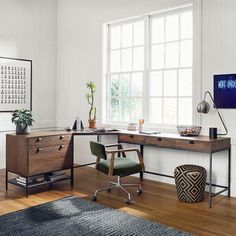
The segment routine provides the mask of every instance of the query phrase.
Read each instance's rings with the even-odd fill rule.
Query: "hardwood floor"
[[[222,196],[215,197],[213,201],[213,207],[210,209],[208,208],[207,195],[204,202],[192,204],[188,203],[184,203],[177,200],[175,186],[144,179],[142,183],[144,190],[143,194],[138,196],[135,189],[130,188],[130,192],[135,203],[132,205],[127,205],[125,202],[126,195],[119,190],[114,190],[110,193],[105,192],[99,193],[97,202],[104,205],[121,210],[130,214],[148,219],[199,235],[236,235],[236,198],[230,198]],[[0,215],[26,208],[72,195],[75,195],[90,200],[95,189],[106,185],[109,180],[107,176],[97,172],[92,168],[82,168],[75,169],[75,183],[72,190],[68,182],[63,182],[54,184],[51,189],[46,187],[35,189],[27,199],[22,188],[10,185],[7,193],[5,190],[5,171],[0,169]],[[125,182],[137,182],[140,180],[135,177],[128,177],[123,180]]]

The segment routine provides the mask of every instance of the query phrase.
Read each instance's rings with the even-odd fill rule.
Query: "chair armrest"
[[[144,171],[145,168],[144,165],[143,159],[141,154],[139,150],[140,149],[134,148],[130,148],[132,149],[124,149],[114,150],[106,151],[107,154],[112,154],[112,158],[113,164],[114,166],[114,162],[115,154],[121,152],[123,153],[128,152],[136,152],[140,163],[142,167],[142,171]],[[113,172],[113,169],[112,170]]]
[[[122,147],[122,144],[118,143],[114,144],[108,144],[104,146],[107,147],[114,147],[119,146],[117,147]]]
[[[109,154],[117,153],[122,152],[132,152],[136,151],[136,152],[140,150],[132,148],[131,148],[129,149],[125,149],[111,150],[106,150],[106,153]]]

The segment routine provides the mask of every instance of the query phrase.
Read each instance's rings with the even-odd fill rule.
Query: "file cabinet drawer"
[[[46,146],[59,145],[65,143],[69,143],[71,139],[71,135],[57,135],[53,136],[44,136],[40,137],[40,136],[33,138],[28,139],[28,144],[31,148],[32,146],[39,147]]]
[[[51,171],[63,169],[70,168],[72,164],[71,146],[68,144],[60,144],[62,145],[50,146],[34,147],[29,148],[29,174],[31,175],[38,174],[46,172],[51,172]]]

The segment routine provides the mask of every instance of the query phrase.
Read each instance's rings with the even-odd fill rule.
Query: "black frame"
[[[3,57],[0,56],[0,59],[4,59],[8,60],[19,61],[29,62],[30,64],[30,81],[29,79],[30,85],[30,93],[29,93],[30,95],[29,104],[30,102],[29,107],[30,105],[29,110],[32,111],[32,60],[19,58]],[[14,111],[10,109],[8,110],[0,110],[0,112],[12,112]],[[21,107],[18,108],[21,109]]]

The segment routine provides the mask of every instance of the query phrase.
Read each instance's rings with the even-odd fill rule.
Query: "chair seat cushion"
[[[125,176],[141,172],[142,170],[141,164],[128,158],[127,158],[120,157],[116,158],[114,162],[113,175],[120,176]],[[108,160],[102,160],[96,165],[96,169],[99,171],[103,172],[103,173],[108,175],[109,171],[110,161],[110,159],[106,159]]]

